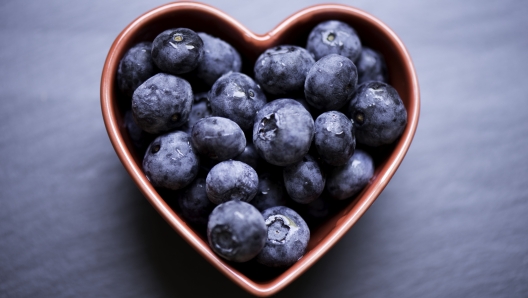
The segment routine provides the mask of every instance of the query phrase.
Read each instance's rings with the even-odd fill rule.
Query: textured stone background
[[[528,4],[524,1],[361,1],[340,1],[366,10],[384,21],[401,37],[413,57],[419,78],[422,98],[421,118],[415,140],[396,175],[368,212],[334,248],[306,273],[277,295],[281,297],[528,297],[528,33]],[[100,0],[80,1],[24,1],[2,0],[0,8],[0,297],[244,297],[249,296],[206,262],[163,221],[137,190],[115,154],[105,131],[99,105],[99,80],[107,51],[120,30],[141,13],[163,3],[159,1]],[[315,1],[218,1],[204,1],[220,8],[256,32],[263,34],[284,18]]]

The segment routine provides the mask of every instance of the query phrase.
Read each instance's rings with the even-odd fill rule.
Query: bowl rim
[[[177,233],[191,245],[197,252],[231,280],[253,295],[264,297],[277,293],[306,271],[343,237],[372,204],[386,186],[401,163],[409,148],[417,128],[420,110],[420,96],[417,76],[410,56],[405,46],[398,36],[383,22],[363,10],[342,4],[320,4],[307,7],[289,16],[269,32],[262,34],[255,34],[229,15],[212,6],[196,2],[175,2],[162,5],[144,13],[124,28],[114,41],[105,60],[101,78],[100,93],[102,114],[106,129],[112,144],[123,165],[147,200]],[[277,277],[269,281],[261,283],[252,280],[218,257],[209,247],[171,208],[148,181],[136,161],[133,154],[128,148],[120,131],[120,126],[116,117],[117,107],[113,101],[115,75],[120,58],[117,54],[126,45],[126,41],[138,31],[141,25],[168,13],[183,9],[192,9],[214,15],[246,35],[249,40],[255,40],[263,44],[270,43],[284,30],[300,19],[307,18],[316,13],[338,11],[368,22],[374,26],[394,45],[400,56],[404,58],[402,62],[407,70],[410,84],[408,115],[408,123],[402,135],[387,160],[377,171],[379,175],[375,178],[376,182],[368,185],[355,201],[355,205],[336,223],[336,227],[300,260]]]

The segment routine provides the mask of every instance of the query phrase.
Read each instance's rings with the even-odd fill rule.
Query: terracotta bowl
[[[281,290],[304,272],[325,254],[357,221],[366,212],[388,183],[402,161],[411,143],[418,124],[420,102],[418,82],[411,59],[404,45],[394,32],[379,20],[365,12],[349,6],[329,4],[309,7],[298,12],[289,17],[268,33],[261,35],[255,34],[226,14],[210,6],[194,2],[178,2],[164,5],[147,12],[128,25],[115,40],[109,51],[103,70],[101,82],[101,102],[103,116],[107,131],[119,158],[145,197],[174,230],[179,234],[208,261],[231,280],[252,294],[259,296],[269,296]],[[353,199],[343,203],[341,208],[311,231],[312,235],[306,255],[289,268],[281,270],[264,270],[253,263],[243,264],[233,264],[218,257],[209,247],[202,233],[197,232],[180,217],[176,211],[147,180],[141,169],[141,156],[136,155],[123,123],[124,113],[127,108],[116,87],[116,73],[119,61],[129,47],[141,41],[152,41],[157,34],[168,28],[185,27],[211,34],[228,42],[236,48],[243,57],[244,72],[251,75],[254,62],[261,52],[272,46],[283,44],[293,44],[305,46],[308,34],[313,27],[320,22],[329,19],[341,20],[353,26],[359,34],[363,44],[381,52],[386,59],[391,85],[397,89],[408,112],[408,124],[401,138],[392,145],[372,152],[376,167],[375,174],[365,189]]]

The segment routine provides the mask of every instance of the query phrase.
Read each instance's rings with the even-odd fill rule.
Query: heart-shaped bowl
[[[100,91],[102,112],[107,131],[117,154],[126,169],[145,197],[174,230],[214,266],[234,282],[252,294],[259,296],[269,296],[281,290],[304,272],[326,253],[357,221],[366,211],[383,190],[401,163],[411,143],[417,127],[420,107],[419,87],[412,61],[403,43],[392,30],[379,20],[364,11],[348,6],[332,4],[318,5],[306,8],[290,16],[271,31],[261,35],[253,33],[231,17],[211,6],[194,2],[176,2],[161,6],[145,13],[128,25],[117,37],[111,47],[103,68]],[[143,173],[141,165],[142,157],[136,153],[124,125],[124,113],[129,107],[116,87],[116,74],[119,62],[127,50],[136,43],[143,41],[152,41],[158,33],[170,28],[185,27],[198,32],[205,32],[225,40],[236,48],[243,58],[243,71],[251,76],[254,63],[258,56],[269,47],[284,44],[306,45],[307,37],[312,28],[320,22],[332,19],[341,20],[356,29],[363,44],[380,52],[386,60],[390,83],[398,92],[407,110],[408,116],[408,123],[401,137],[394,144],[372,151],[375,163],[375,174],[367,186],[354,198],[341,204],[342,208],[335,212],[327,219],[312,229],[310,242],[305,255],[291,267],[281,270],[264,270],[255,263],[235,264],[226,261],[217,256],[208,246],[206,238],[179,216],[175,208],[160,195],[160,191],[154,188]]]

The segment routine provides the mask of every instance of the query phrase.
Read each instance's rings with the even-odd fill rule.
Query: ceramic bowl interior
[[[272,295],[284,287],[305,271],[342,237],[371,205],[390,180],[408,150],[416,129],[419,113],[419,92],[417,79],[410,56],[399,38],[383,23],[365,12],[348,6],[338,5],[320,5],[307,8],[289,17],[271,31],[262,35],[254,34],[235,20],[215,8],[195,2],[178,2],[164,5],[148,12],[139,17],[127,26],[115,40],[109,52],[104,66],[101,83],[101,102],[104,121],[111,141],[124,166],[146,198],[167,222],[192,246],[206,259],[229,278],[251,293],[260,296]],[[355,28],[361,38],[362,44],[381,52],[387,63],[390,84],[396,88],[408,111],[408,124],[401,138],[392,145],[369,151],[373,155],[376,167],[375,174],[365,189],[354,198],[340,203],[330,217],[312,227],[309,246],[305,256],[290,268],[278,270],[265,268],[253,262],[238,264],[227,262],[217,256],[209,249],[204,233],[187,224],[179,215],[174,202],[169,199],[171,193],[152,187],[141,170],[141,157],[135,151],[123,123],[124,112],[129,108],[130,101],[118,92],[115,78],[119,61],[128,48],[141,41],[152,41],[156,35],[169,28],[186,27],[198,32],[205,32],[225,40],[237,49],[243,58],[243,72],[253,76],[253,65],[258,56],[269,47],[284,44],[292,44],[304,47],[309,33],[314,26],[323,21],[331,19],[341,20]]]

